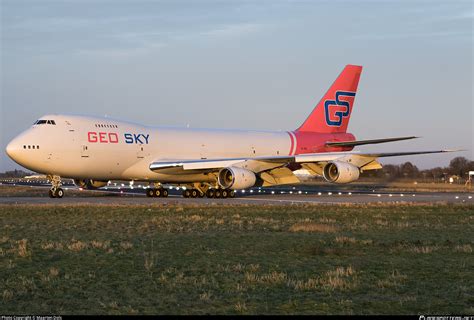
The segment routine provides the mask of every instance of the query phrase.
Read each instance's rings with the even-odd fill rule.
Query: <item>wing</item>
[[[419,138],[414,136],[410,136],[408,137],[387,138],[381,139],[364,140],[346,141],[329,141],[325,143],[326,146],[331,147],[352,147],[362,145],[373,144],[377,144],[391,142],[406,140],[414,139]]]
[[[386,157],[414,155],[453,152],[458,150],[439,150],[435,151],[398,152],[390,153],[368,153],[346,152],[304,154],[292,156],[279,156],[244,158],[199,159],[159,160],[150,164],[150,170],[159,173],[171,175],[184,175],[196,173],[218,173],[222,168],[231,167],[237,167],[249,170],[259,175],[265,182],[264,186],[269,185],[292,183],[296,183],[300,181],[292,172],[297,169],[303,168],[315,175],[321,175],[324,167],[328,163],[333,161],[346,162],[358,167],[360,171],[379,169],[382,167],[376,158]]]

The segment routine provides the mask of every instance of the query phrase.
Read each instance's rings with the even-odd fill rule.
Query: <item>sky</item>
[[[453,149],[466,149],[456,154],[430,155],[383,159],[383,163],[399,164],[409,160],[420,168],[447,166],[454,155],[474,159],[473,102],[473,28],[474,14],[472,1],[280,1],[196,1],[50,0],[46,1],[0,0],[1,20],[1,38],[0,171],[21,168],[6,156],[4,150],[9,141],[44,114],[61,113],[107,116],[155,126],[289,130],[298,128],[346,64],[356,64],[364,67],[348,130],[360,140],[411,135],[423,137],[415,140],[358,148],[363,151],[399,151]]]

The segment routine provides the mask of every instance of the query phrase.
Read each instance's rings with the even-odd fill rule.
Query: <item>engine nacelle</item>
[[[252,187],[256,184],[257,179],[255,173],[246,169],[235,167],[227,167],[229,168],[224,168],[220,170],[218,177],[218,182],[219,186],[225,189],[244,189]]]
[[[89,189],[91,190],[100,188],[106,186],[108,183],[108,181],[100,181],[89,179],[77,179],[73,182],[79,187],[85,189]]]
[[[330,162],[324,167],[323,171],[323,175],[326,180],[333,183],[347,183],[352,182],[358,179],[360,174],[360,171],[358,167],[346,162],[334,161],[335,162]]]

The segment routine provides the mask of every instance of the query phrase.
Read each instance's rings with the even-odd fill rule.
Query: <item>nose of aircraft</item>
[[[13,160],[16,160],[18,157],[18,153],[20,149],[20,146],[17,140],[18,139],[14,139],[7,145],[6,150],[6,152],[9,157]]]

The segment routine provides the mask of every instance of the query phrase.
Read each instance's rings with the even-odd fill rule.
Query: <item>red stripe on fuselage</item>
[[[290,138],[290,143],[291,141],[289,155],[293,155],[294,151],[295,143],[295,139],[294,135],[290,132],[287,132]]]
[[[292,132],[288,132],[291,138],[291,146],[290,155],[294,155],[312,153],[337,152],[344,151],[349,151],[353,149],[353,147],[327,147],[325,142],[350,141],[354,141],[355,137],[349,133],[329,133],[307,132],[296,131]]]

